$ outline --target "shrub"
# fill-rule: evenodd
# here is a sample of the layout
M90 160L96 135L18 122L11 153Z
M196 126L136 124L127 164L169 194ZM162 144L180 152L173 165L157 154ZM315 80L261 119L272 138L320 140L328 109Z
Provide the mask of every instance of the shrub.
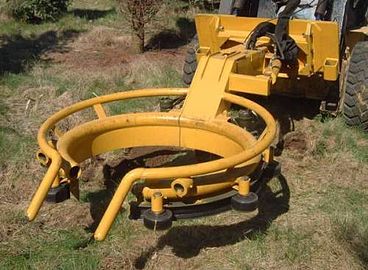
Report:
M39 23L43 21L53 21L57 19L61 14L65 13L70 2L70 0L7 0L8 7L7 8L13 17L19 20L28 22L33 23Z

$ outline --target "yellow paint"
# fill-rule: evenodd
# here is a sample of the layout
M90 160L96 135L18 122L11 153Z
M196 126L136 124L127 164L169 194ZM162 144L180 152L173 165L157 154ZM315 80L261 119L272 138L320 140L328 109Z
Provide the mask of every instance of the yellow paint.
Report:
M157 191L155 192L154 192L151 198L151 209L155 214L159 214L163 212L163 197L161 193L162 192Z
M236 74L235 75L234 73L230 75L229 86L229 91L243 92L243 93L259 95L265 96L269 96L271 92L270 89L271 84L271 80L267 76L261 75L255 76Z
M269 96L281 87L285 87L286 93L292 79L315 77L330 81L337 80L339 72L339 44L338 26L336 22L292 20L289 25L289 34L296 42L300 50L296 66L284 66L271 49L270 39L265 37L258 39L255 50L246 50L244 44L256 26L269 19L259 18L246 18L224 15L198 15L195 19L199 42L197 53L198 66L191 85L189 89L148 89L122 92L86 100L68 107L51 116L41 127L38 134L38 142L40 149L38 156L40 163L48 168L46 173L30 203L27 213L29 220L34 220L50 188L58 186L60 181L69 181L72 186L72 191L78 196L78 178L80 174L79 164L85 160L97 155L122 148L145 146L172 146L199 150L216 154L220 158L212 161L189 165L161 168L137 168L124 175L94 234L95 240L104 240L132 187L139 187L140 198L151 202L151 210L158 214L164 210L165 204L185 198L193 198L199 205L208 195L226 192L233 187L237 187L239 194L245 196L250 193L250 181L248 175L255 171L261 160L269 163L274 159L271 146L276 134L276 124L270 113L259 105L247 99L234 94L238 92L242 93ZM131 113L113 116L106 115L103 105L111 102L146 97L169 96L183 96L187 95L182 109L167 112ZM265 129L257 140L249 132L228 122L228 111L231 104L252 110L265 122ZM93 108L98 119L81 124L64 133L55 131L59 122L75 113ZM47 137L53 129L58 140L56 144ZM315 96L314 89L306 89L306 96ZM361 36L361 32L352 34Z
M156 213L162 213L166 203L192 197L199 203L208 196L230 190L234 185L238 185L239 194L246 195L250 193L250 182L247 176L254 172L261 159L269 163L273 158L270 146L276 136L276 124L270 113L262 107L250 100L234 94L240 92L267 96L272 94L274 84L281 78L288 78L279 60L274 58L267 48L270 39L260 39L257 44L257 50L246 50L240 42L244 42L255 26L265 19L255 18L236 18L232 16L202 15L196 17L200 46L198 53L198 68L189 89L150 89L122 92L95 98L77 103L58 112L49 118L41 127L38 134L38 142L48 170L35 194L27 211L28 219L33 220L37 214L51 186L56 186L60 170L66 178L73 175L73 186L77 192L77 179L80 173L79 164L88 158L117 149L141 146L172 146L206 151L218 155L219 159L191 165L160 168L137 168L124 175L95 232L95 239L104 240L132 187L139 181L141 198L151 202L151 209ZM329 31L325 34L332 39L337 38L336 23L297 21L290 22L290 34L300 46L303 56L299 60L299 67L296 71L301 77L319 73L324 75L326 80L334 80L337 74L338 47L324 48L316 38L321 38L322 31ZM135 98L165 96L186 96L183 108L167 112L131 113L112 116L107 115L103 107L107 103ZM228 122L228 108L233 104L252 110L265 122L265 129L257 140L249 132ZM48 134L60 121L77 112L92 108L96 111L97 119L79 125L61 135L55 145L48 142Z
M339 73L338 65L331 66L324 63L333 61L339 64L339 39L338 26L337 22L312 21L300 20L291 20L289 24L289 34L295 41L300 50L298 57L298 65L286 73L282 72L280 62L275 62L272 66L272 72L267 71L269 60L267 46L269 46L270 38L260 38L257 43L257 51L245 51L243 44L259 23L270 20L263 18L254 18L238 17L226 15L216 15L202 14L196 16L196 25L199 38L199 47L198 52L206 51L206 54L200 53L197 56L200 64L202 59L216 53L225 56L237 52L243 54L243 57L236 59L233 68L233 72L230 76L228 91L233 91L261 95L270 95L273 91L272 85L276 84L277 78L288 78L296 75L309 77L315 74L322 74L325 80L336 81ZM207 74L216 77L215 71ZM214 78L211 88L215 84L216 80ZM272 23L276 23L276 20L271 20ZM325 44L328 39L328 46ZM272 84L267 81L271 80Z
M106 113L104 109L101 104L95 104L94 106L93 104L94 111L95 109L96 114L98 117L99 118L106 118Z
M112 116L91 121L76 127L64 134L57 143L56 149L49 144L47 137L48 131L60 121L76 112L93 107L93 105L134 98L151 96L182 95L186 94L187 89L153 89L123 92L84 101L66 108L53 115L42 125L38 134L38 141L42 152L50 159L51 163L45 176L35 194L27 211L28 219L33 220L37 214L56 176L61 168L76 168L80 162L95 155L123 147L145 145L170 145L193 148L211 152L223 157L219 159L208 162L183 166L163 168L139 168L131 171L124 176L109 205L95 233L95 238L99 240L104 239L133 184L139 180L144 180L147 186L154 190L156 184L168 179L187 178L193 178L193 185L197 180L196 188L201 191L203 195L220 190L226 190L234 184L236 177L232 176L228 168L233 168L247 174L253 171L260 159L261 153L265 151L273 141L276 131L276 123L270 114L258 104L244 98L224 92L222 102L236 104L254 111L265 120L267 126L263 136L257 141L246 131L225 121L222 113L219 118L215 118L206 120L186 117L179 112L160 113L142 113ZM165 196L166 190L172 190L170 184L161 192ZM228 182L219 182L219 179L228 179ZM151 136L144 136L147 132Z
M324 74L324 79L330 81L336 81L338 78L338 71L339 69L338 64L339 64L337 59L334 59L326 58L323 67Z
M241 177L237 179L238 185L238 193L243 196L247 196L249 194L250 190L250 178L248 177Z
M193 184L193 179L189 178L180 178L173 181L172 180L171 187L172 191L179 197L181 198L184 197L190 193L191 189L195 188L194 187Z

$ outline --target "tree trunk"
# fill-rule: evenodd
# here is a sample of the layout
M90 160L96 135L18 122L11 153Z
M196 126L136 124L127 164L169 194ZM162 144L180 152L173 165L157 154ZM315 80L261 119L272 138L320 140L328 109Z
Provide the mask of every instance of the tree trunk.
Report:
M145 24L143 20L145 18L141 17L140 17L138 21L135 22L135 25L133 25L132 44L132 46L133 52L138 53L142 53L144 52L145 38Z
M134 53L139 54L144 52L144 36L142 40L141 36L136 33L133 32L132 35L132 41L131 52Z

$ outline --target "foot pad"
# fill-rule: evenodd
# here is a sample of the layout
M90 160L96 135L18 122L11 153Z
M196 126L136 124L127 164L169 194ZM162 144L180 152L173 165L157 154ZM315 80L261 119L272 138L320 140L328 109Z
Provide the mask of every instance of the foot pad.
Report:
M239 211L246 212L250 212L256 210L258 207L258 197L256 193L250 192L249 194L245 196L238 194L237 194L231 198L231 204L233 209Z
M69 184L60 184L60 186L53 188L50 189L47 195L46 201L48 202L55 203L59 203L64 201L70 198L70 191Z
M151 209L148 209L144 211L142 215L143 217L144 226L149 229L154 230L165 230L171 227L172 223L173 214L171 210L165 209L162 213L158 214L154 213Z

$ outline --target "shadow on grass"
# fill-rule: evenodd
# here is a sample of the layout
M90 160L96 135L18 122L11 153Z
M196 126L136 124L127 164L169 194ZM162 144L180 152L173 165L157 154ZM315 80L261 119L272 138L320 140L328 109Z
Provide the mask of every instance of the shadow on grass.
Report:
M107 16L116 13L116 10L114 9L103 10L89 9L74 9L69 12L70 13L74 16L88 20L96 20Z
M180 17L176 22L177 27L178 31L173 29L165 30L153 36L148 42L145 49L147 50L164 49L173 49L188 44L191 40L195 34L195 28L194 21L187 18Z
M142 253L135 261L135 267L138 269L143 269L150 258L157 252L168 246L172 247L174 255L183 258L191 258L197 256L202 249L213 247L220 247L237 243L247 239L252 240L257 238L257 235L266 233L273 220L285 213L289 210L289 205L290 191L286 180L282 175L277 178L281 186L281 191L274 193L266 184L259 195L259 204L258 215L248 220L236 224L216 226L208 225L185 226L173 227L164 235L160 237L157 244Z
M47 52L53 51L64 52L68 52L67 44L69 41L74 39L79 35L80 31L72 30L61 31L63 32L48 31L35 38L26 38L21 35L4 36L0 37L1 46L0 49L0 75L7 73L16 73L16 74L24 72L32 63L41 59L41 55Z
M365 269L368 269L368 230L364 231L355 223L351 224L344 225L346 226L340 230L345 230L343 234L341 236L344 241L346 241L347 245L351 248L347 249L353 251L352 254L357 256L358 258L365 267Z

